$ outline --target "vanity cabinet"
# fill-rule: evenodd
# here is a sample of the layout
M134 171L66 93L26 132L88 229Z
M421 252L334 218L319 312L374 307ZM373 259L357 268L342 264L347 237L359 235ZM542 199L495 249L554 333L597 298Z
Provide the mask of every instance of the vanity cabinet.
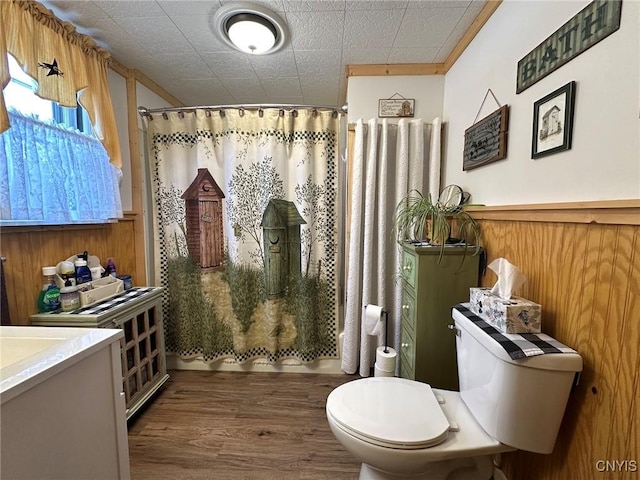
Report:
M446 247L441 257L439 246L418 246L404 244L401 268L402 284L401 319L400 372L401 377L428 383L432 387L458 391L458 382L455 339L455 332L447 326L453 323L450 309L455 305L469 300L469 288L478 286L480 254L474 255L475 249L469 249L465 252L464 247L454 246Z
M166 359L162 310L162 287L136 287L116 296L86 307L69 312L53 312L37 314L30 317L31 325L46 326L65 326L121 329L125 335L120 339L120 350L122 365L122 381L126 404L126 414L127 420L168 380L169 376L166 371Z

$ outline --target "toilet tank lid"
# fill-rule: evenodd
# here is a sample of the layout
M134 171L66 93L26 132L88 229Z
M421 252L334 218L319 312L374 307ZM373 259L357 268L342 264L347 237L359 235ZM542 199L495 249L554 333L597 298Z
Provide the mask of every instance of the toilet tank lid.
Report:
M472 336L495 356L508 363L520 366L545 370L576 372L582 371L583 365L582 357L574 350L561 344L551 337L544 334L538 335L542 339L549 339L565 347L563 353L540 353L533 344L531 349L524 348L521 353L525 358L512 358L501 343L496 338L507 339L522 343L529 343L519 334L503 334L499 332L493 335L487 333L455 307L451 312L457 328L462 330L462 334L466 333Z

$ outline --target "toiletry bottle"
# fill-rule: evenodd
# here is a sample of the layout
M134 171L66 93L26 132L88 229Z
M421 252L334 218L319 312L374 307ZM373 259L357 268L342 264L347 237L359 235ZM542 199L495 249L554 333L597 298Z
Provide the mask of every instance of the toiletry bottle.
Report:
M65 280L65 286L60 289L60 293L61 307L62 311L67 312L72 311L80 307L80 295L77 286L74 284L72 284L70 279Z
M76 284L75 272L75 268L74 263L67 261L63 261L58 264L58 272L62 280L66 284L66 280L70 280L71 284L74 285Z
M91 282L92 278L90 269L87 265L87 261L83 259L79 259L74 262L75 263L75 267L76 285L80 285L84 283Z
M42 267L43 281L43 285L38 297L38 312L45 312L54 311L60 308L60 291L55 283L56 267L52 266Z
M107 274L113 277L117 277L116 268L115 262L114 262L112 258L108 258L106 270Z

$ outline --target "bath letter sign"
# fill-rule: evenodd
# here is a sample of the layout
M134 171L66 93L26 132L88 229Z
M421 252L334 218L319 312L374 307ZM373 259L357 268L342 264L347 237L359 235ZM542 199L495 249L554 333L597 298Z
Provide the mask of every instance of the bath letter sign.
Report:
M622 0L594 0L527 55L518 62L516 93L520 93L546 76L619 29L621 16Z

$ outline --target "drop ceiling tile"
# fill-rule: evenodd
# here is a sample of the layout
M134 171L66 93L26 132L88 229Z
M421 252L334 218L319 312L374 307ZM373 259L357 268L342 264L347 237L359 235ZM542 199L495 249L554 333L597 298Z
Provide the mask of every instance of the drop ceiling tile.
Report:
M92 1L87 1L79 2L76 0L44 0L40 2L47 8L51 9L58 18L72 23L77 27L82 18L101 18L108 17L108 15Z
M169 16L178 15L209 15L211 14L220 7L220 1L186 0L160 0L158 3L164 12Z
M192 79L201 79L215 77L212 71L200 55L194 52L180 53L157 54L152 58L166 69L166 65L171 65L171 72L167 71L173 78Z
M323 11L312 14L308 12L288 12L286 15L291 37L292 46L295 51L302 50L341 49L344 23L344 13L339 11Z
M147 50L152 53L177 53L193 51L193 47L191 45L174 24L167 16L161 16L157 17L137 18L120 18L116 19L117 23L124 29L135 35L139 43Z
M341 73L341 62L340 57L336 55L334 51L328 50L307 50L303 51L296 51L295 55L299 76L312 76L316 75L320 76L337 75Z
M300 79L303 97L307 100L310 96L314 96L319 92L327 92L331 95L337 96L339 90L340 80L340 75L334 76L301 76Z
M191 45L197 50L203 52L228 52L233 51L230 47L219 40L210 28L210 18L206 15L174 15L172 19L176 26Z
M276 77L280 76L284 77L291 76L297 76L298 72L293 51L288 50L268 55L250 55L249 59L257 76Z
M409 0L407 6L408 9L425 8L466 8L471 2L471 0ZM486 1L484 0L474 0L477 1Z
M283 11L284 9L282 0L251 0L250 3L252 4L256 4L264 6L277 13ZM240 3L236 0L220 0L221 5L225 5L231 3Z
M280 97L289 96L302 97L302 94L299 77L295 76L293 77L285 77L269 78L261 77L260 82L266 93L269 97L279 96Z
M364 49L358 49L344 48L342 54L342 65L363 64L379 64L390 63L388 60L391 49L390 48Z
M397 34L403 19L404 11L396 9L397 10L377 10L369 11L351 10L346 12L345 21L343 48L369 48L384 47L392 44Z
M423 48L414 48L392 49L390 53L388 63L394 64L399 63L435 63L436 56L440 50L440 47L425 47Z
M225 78L220 80L222 85L238 102L245 103L254 103L263 101L266 96L265 92L257 78Z
M231 52L227 53L218 52L214 53L206 53L200 54L216 77L220 79L233 78L252 78L257 81L257 77L249 60L249 55L239 52Z
M466 8L453 8L437 9L431 8L429 9L407 9L397 37L394 42L393 48L418 48L426 46L433 47L438 47L444 44L448 37L451 31L457 24L465 12Z
M345 0L319 0L315 1L295 0L283 0L283 10L287 12L296 11L309 11L313 12L324 11L344 11L345 7Z
M408 4L407 0L348 0L346 3L346 10L386 10L397 9L404 10Z
M96 0L93 2L112 18L145 18L166 15L158 3L159 2L148 0Z

